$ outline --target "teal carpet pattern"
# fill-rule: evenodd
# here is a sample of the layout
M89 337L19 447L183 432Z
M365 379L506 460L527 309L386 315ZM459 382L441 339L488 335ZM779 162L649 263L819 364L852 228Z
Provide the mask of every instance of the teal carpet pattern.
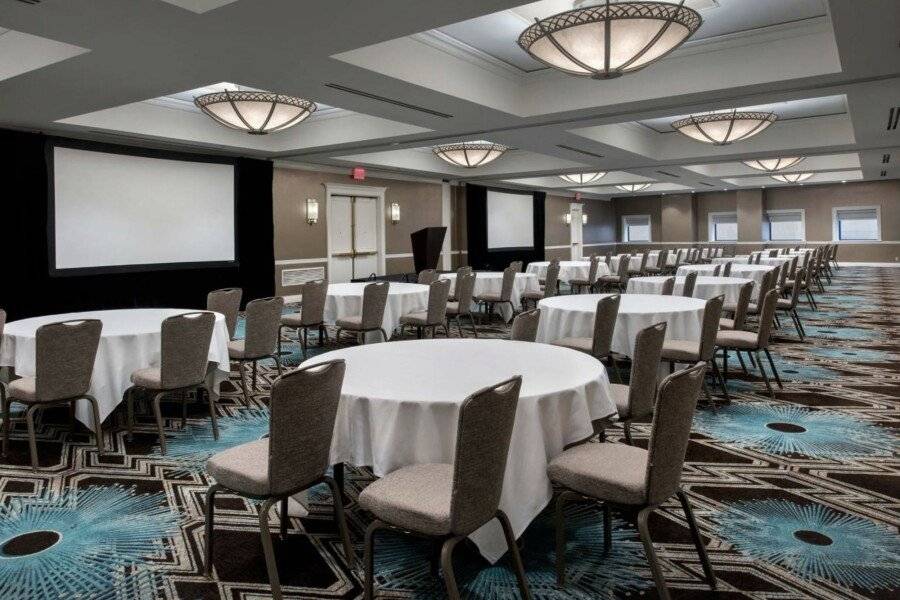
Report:
M650 530L673 598L772 599L892 599L900 596L900 461L898 455L900 404L900 269L844 266L818 296L818 312L805 305L799 311L809 337L802 343L786 318L776 332L772 352L785 386L771 398L753 367L745 374L733 356L729 366L730 405L697 411L682 482L689 495L718 580L719 592L709 592L679 505L669 502L650 519ZM38 429L40 472L30 471L24 426L15 424L10 453L0 460L0 599L230 600L267 598L270 592L259 539L257 502L222 493L217 499L216 555L213 578L203 576L205 493L210 483L203 464L214 453L268 434L268 391L276 374L273 364L263 364L250 406L243 403L237 371L223 385L219 406L220 439L213 439L205 406L191 405L183 427L179 403L165 403L168 455L160 455L153 421L144 402L138 402L138 426L131 442L125 437L121 410L104 423L112 447L99 456L86 429L70 425L66 410L49 409L41 415ZM539 515L519 541L533 595L538 600L657 598L632 514L613 512L613 550L604 555L601 511L588 503L567 507L568 587L555 586L553 521L549 510ZM289 536L275 541L282 583L287 598L360 599L362 563L347 565L332 517L330 493L317 487L309 493L309 516L291 518ZM443 580L430 569L431 546L422 540L386 534L379 541L376 566L380 599L443 599ZM480 600L519 598L507 558L489 566L471 547L461 544L456 553L456 571L464 597ZM348 522L359 557L369 516L354 501L373 477L366 468L347 468ZM283 339L287 367L301 363L300 347L292 332ZM508 337L508 325L496 321L480 330L484 337ZM633 428L636 445L646 445L649 426L639 423ZM607 443L621 443L621 429L615 426L607 431ZM311 335L312 355L338 346L318 347Z

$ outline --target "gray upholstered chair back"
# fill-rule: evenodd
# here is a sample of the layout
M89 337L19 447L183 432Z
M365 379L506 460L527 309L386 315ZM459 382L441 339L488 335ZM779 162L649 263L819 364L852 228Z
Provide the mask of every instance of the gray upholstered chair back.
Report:
M659 252L657 259L656 266L659 269L664 269L667 267L668 249L664 249Z
M722 274L723 277L731 277L732 263L733 262L729 261L725 263L725 264L721 274Z
M270 425L268 473L272 495L287 493L302 488L323 476L330 465L329 454L345 370L345 364L342 358L291 371L277 379L272 385L270 405Z
M797 306L802 285L806 277L806 269L800 268L802 269L797 270L795 274L794 283L791 290L790 301L790 308L793 309Z
M471 310L471 306L473 299L475 282L477 276L475 272L469 272L457 275L455 289L455 294L458 304L458 315L470 314Z
M721 295L709 299L706 301L701 328L701 333L699 349L699 360L708 361L712 360L716 344L716 337L718 329L725 297Z
M649 254L649 250L644 250L642 254L641 262L640 266L637 270L637 272L642 273L645 271L648 260Z
M550 297L558 295L559 291L559 281L560 265L558 261L554 262L551 262L546 272L544 290L544 297ZM594 268L594 273L596 276L596 268L592 261L592 268Z
M776 249L772 249L774 250L770 250L768 256L771 258L777 257L778 255L778 250Z
M1 309L0 310L0 340L2 340L2 336L6 321L7 315L5 310Z
M540 316L540 309L532 309L534 310L524 311L515 317L511 326L510 339L514 341L520 341L535 342Z
M655 398L661 355L667 328L667 322L661 322L640 330L636 337L629 382L629 418L642 418L652 413Z
M446 312L451 283L449 279L440 279L429 284L429 290L427 312L427 320L428 324L439 324L444 322L446 318Z
M760 251L755 254L754 261L755 264L761 264L762 252Z
M745 283L741 286L733 315L734 325L734 330L744 330L746 321L747 311L754 285L753 281Z
M598 275L598 269L600 261L600 258L596 256L592 256L590 259L590 263L588 276L587 280L592 284L596 282ZM557 273L558 276L558 270Z
M789 279L795 279L796 277L799 257L795 255L792 259L791 259L787 277Z
M317 280L304 283L301 289L302 302L301 313L301 321L303 325L308 326L317 325L324 322L324 312L327 296L328 283L323 280Z
M425 269L419 272L417 282L423 285L429 285L434 282L438 280L438 272L434 269Z
M225 288L209 292L207 299L207 310L219 313L224 315L229 338L234 338L242 296L242 288Z
M361 327L364 329L373 329L380 328L382 324L389 291L389 283L382 281L367 284L364 289L363 296Z
M453 535L467 535L494 517L499 506L508 454L522 380L520 375L496 385L483 389L468 397L461 405L458 422L450 512L450 528Z
M684 250L680 249L676 251L675 258L674 267L677 271L677 267L682 264L683 256L683 251Z
M209 350L216 316L211 312L193 312L165 318L161 326L161 352L160 365L161 385L163 389L174 389L198 385L204 381L207 370Z
M671 276L664 279L660 293L662 295L673 295L674 289L676 278Z
M36 333L36 398L41 401L53 401L81 396L87 393L90 386L93 369L102 330L101 320L89 320L76 320L47 324L39 327Z
M678 490L691 429L693 416L702 385L706 367L705 363L699 362L695 366L669 375L660 384L655 405L648 448L649 452L647 466L647 503L651 505L662 503Z
M510 301L512 296L513 288L516 276L519 271L512 266L509 266L503 272L502 283L500 297L501 301Z
M780 265L777 286L778 288L783 289L785 284L790 267L790 263L784 262Z
M611 345L620 303L620 295L616 294L603 297L598 300L595 316L592 339L592 355L601 360L605 359L609 354L611 350Z
M716 265L713 267L712 276L717 278L720 274L722 267L722 265Z
M774 289L774 281L777 274L774 270L766 272L763 277L758 292L756 299L756 304L761 304L762 301L765 295L769 290Z
M607 266L611 265L612 254L611 252L607 252L604 258L604 260Z
M694 290L696 281L698 275L697 271L691 271L686 273L681 295L685 297L693 297Z
M255 299L247 304L245 312L245 329L244 354L246 358L260 357L272 355L276 352L280 322L284 301L283 297L268 297L270 298Z
M510 268L514 269L515 272L521 272L523 268L523 261L512 261L509 265Z
M464 274L469 273L473 273L473 269L472 267L467 265L468 266L463 266L458 268L456 272L458 277Z
M838 245L834 243L831 247L830 259L836 262L838 249Z
M757 341L759 348L767 348L772 327L778 296L778 292L774 289L770 289L766 294L760 307L758 336Z
M624 282L628 277L628 271L630 263L631 255L629 254L621 254L619 257L619 261L618 268L616 273L619 278L620 282Z

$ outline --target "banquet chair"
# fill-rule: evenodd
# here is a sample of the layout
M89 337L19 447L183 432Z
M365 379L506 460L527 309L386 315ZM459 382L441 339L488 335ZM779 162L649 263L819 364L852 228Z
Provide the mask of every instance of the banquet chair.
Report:
M547 269L545 282L542 290L534 291L526 291L521 296L521 301L524 308L528 302L532 302L536 308L539 301L543 299L555 296L559 294L559 277L560 265L558 261L556 262L551 262ZM570 281L570 286L574 283Z
M716 277L720 276L720 273L722 269L722 265L715 265L713 268L711 276Z
M199 400L203 390L207 393L214 440L219 438L214 398L207 386L208 357L216 316L210 312L193 312L166 318L161 325L160 366L140 368L130 375L131 386L125 393L127 408L127 431L130 440L133 434L134 412L134 393L139 389L153 394L152 407L157 427L161 454L166 455L166 442L160 403L166 395L178 394L182 403L182 429L185 425L187 396L189 392L196 392Z
M787 298L778 298L776 304L776 316L779 311L786 313L791 318L801 342L805 340L805 331L796 309L799 301L799 295L802 285L792 285L790 296ZM806 275L807 269L801 269L796 277L805 279Z
M559 266L560 260L557 258L552 258L548 263L547 269L549 272L549 268L555 264ZM542 288L546 283L546 270L544 276L538 278L539 284Z
M768 257L772 258L776 258L778 255L778 250L776 249L771 249L773 250L769 250Z
M429 285L427 310L400 315L400 337L404 338L407 325L416 328L417 337L421 339L424 329L430 329L432 338L435 338L437 327L443 327L446 336L449 337L449 331L447 323L447 309L449 293L451 282L447 279L434 280Z
M103 452L102 426L97 400L88 393L102 329L102 321L94 319L83 319L46 324L38 328L35 337L35 376L18 378L9 383L7 393L3 394L2 419L3 440L2 445L3 456L7 455L11 420L25 420L28 431L31 467L36 472L39 466L33 414L39 409L68 404L72 412L79 400L86 399L91 405L96 443L98 454ZM26 405L24 418L11 417L11 406L13 402Z
M535 342L537 333L541 310L536 308L521 313L515 317L511 326L510 339L514 341L520 341Z
M302 305L299 312L281 316L278 332L278 355L282 356L282 331L287 328L296 330L302 353L303 360L307 359L308 337L308 329L316 329L320 346L329 337L324 322L324 312L327 295L328 283L323 280L305 282L301 288Z
M675 276L669 276L664 279L660 292L660 295L667 295L669 296L673 295L676 278Z
M629 277L636 276L644 275L646 272L646 267L648 259L648 251L644 250L641 256L641 261L639 266L635 269L630 267L630 261L628 261L629 266L628 271Z
M652 414L663 344L667 327L667 322L661 322L643 329L637 333L629 380L629 384L610 384L611 395L616 406L619 420L623 423L624 435L627 444L632 445L631 422L635 419L641 419Z
M361 314L337 319L335 323L337 327L335 338L337 342L343 330L356 334L357 342L364 341L364 333L379 331L384 341L388 341L389 337L382 326L389 290L389 283L385 281L368 283L364 288Z
M326 472L330 465L329 454L345 370L344 360L333 360L292 371L280 377L274 382L271 390L269 435L265 438L235 446L212 456L206 463L207 472L215 480L206 493L204 568L207 578L213 572L215 496L220 492L236 494L262 502L259 512L260 533L273 599L281 600L282 594L269 520L270 509L279 503L280 538L286 541L289 522L288 498L321 483L326 484L332 493L334 517L339 531L347 565L354 566L355 556L337 484Z
M474 273L472 266L463 266L458 268L456 272L457 280L458 281L460 277L466 274L470 274ZM450 302L457 301L458 293L459 288L454 286L454 289L451 293L448 299Z
M758 352L763 351L767 358L779 388L784 388L768 348L769 340L776 303L778 298L777 293L774 289L770 289L765 295L760 315L759 324L757 332L735 330L718 332L716 338L716 345L723 350L724 367L723 372L723 378L727 383L727 368L728 350L744 351L756 357L756 365L762 376L769 394L774 398L775 396L768 377Z
M225 288L212 291L207 295L207 299L206 310L224 315L226 326L228 331L229 339L234 339L242 297L242 288Z
M699 364L668 376L660 384L656 397L648 449L617 443L585 443L570 448L549 462L548 475L552 482L564 488L557 498L555 508L557 584L564 587L566 578L565 555L566 551L564 509L566 504L573 501L601 502L603 511L604 551L609 553L612 543L611 506L622 507L630 514L637 510L637 528L646 553L658 596L662 600L670 599L662 569L658 562L648 526L650 515L674 495L679 499L708 584L715 591L716 579L695 520L690 502L680 483L696 402L707 365Z
M681 296L686 297L693 297L696 281L698 275L698 271L691 271L686 273L682 289Z
M657 275L665 273L667 270L668 249L663 249L658 253L656 264L654 265L648 265L644 268L646 272L652 275Z
M365 539L365 600L374 600L375 534L384 529L435 539L442 542L440 558L447 595L452 600L460 599L452 562L454 548L469 535L495 518L500 522L512 560L521 597L526 600L531 598L516 540L508 518L499 506L507 460L522 379L518 376L493 386L482 389L463 401L459 413L453 464L439 463L420 464L402 467L369 484L358 496L359 505L373 515L374 519L367 529Z
M837 260L838 244L831 244L831 251L829 257L829 262L833 265L834 269L838 269L839 267Z
M677 273L678 268L681 266L683 258L683 249L678 249L675 253L675 258L672 267L666 266L665 268L665 272L669 272L673 274Z
M731 318L722 317L719 321L719 330L743 330L745 323L747 311L754 284L750 281L741 286L736 303L729 308L729 303L723 306L722 312L731 314Z
M748 305L747 310L747 316L753 315L757 316L760 315L761 306L761 302L769 291L777 291L775 288L775 282L778 275L777 269L765 273L758 293L755 299L752 299Z
M589 354L598 360L604 362L609 359L617 380L621 382L618 365L611 349L613 335L621 297L616 294L602 297L598 300L595 315L592 337L570 337L558 339L551 342L552 345L561 346Z
M241 378L241 383L245 402L249 403L249 396L244 365L248 362L252 363L252 388L256 390L257 382L257 364L259 360L273 358L280 376L282 371L278 347L281 318L284 301L283 297L270 297L268 298L256 299L248 303L245 310L245 335L243 340L235 340L228 342L229 360L237 362Z
M732 263L733 262L729 261L725 263L721 272L721 276L724 277L731 277L732 265Z
M421 285L429 285L434 282L438 280L438 272L434 269L424 269L418 273L417 283Z
M6 397L7 395L6 384L2 377L4 368L0 365L0 411L5 410ZM6 310L0 309L0 343L2 343L3 333L7 317ZM1 422L0 426L2 426Z
M484 308L485 312L486 318L490 319L497 304L508 304L512 312L515 313L515 308L512 302L512 296L513 288L517 272L512 265L503 271L501 289L499 294L483 294L474 298L475 303Z
M471 324L474 337L478 337L476 324L472 312L472 306L474 287L476 279L476 273L471 271L460 274L459 271L456 278L455 293L455 299L451 300L448 299L446 311L446 316L448 320L451 316L455 321L459 330L460 337L465 337L460 319L459 317L468 316Z
M600 257L594 256L590 258L590 265L587 279L573 279L568 282L572 293L577 294L581 292L583 288L588 288L588 291L591 291L595 285L597 280L597 275L600 261Z
M664 342L660 359L669 363L670 372L674 372L676 363L689 363L706 362L711 366L714 379L720 386L726 399L730 399L723 379L714 360L717 336L724 298L722 294L707 300L704 309L699 340L671 339ZM710 396L704 380L703 388L707 399L715 409L715 404Z
M619 255L619 261L616 275L609 275L601 276L597 281L597 285L600 290L616 288L620 293L624 293L627 288L629 265L631 256L628 254Z
M509 265L509 267L514 269L514 271L518 273L523 271L523 261L519 260L517 261L511 261Z

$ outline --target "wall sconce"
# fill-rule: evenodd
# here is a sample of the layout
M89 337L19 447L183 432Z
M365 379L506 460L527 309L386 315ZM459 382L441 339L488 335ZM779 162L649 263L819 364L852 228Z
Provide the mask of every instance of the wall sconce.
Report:
M582 222L583 224L587 224L588 222L588 218L587 214L582 213Z
M564 216L564 220L565 224L570 225L571 223L571 216L572 218L571 212L567 212Z
M399 203L393 202L390 207L390 215L391 223L395 224L399 223L400 219L400 207Z
M316 224L318 221L319 214L318 207L318 200L311 198L306 199L306 220L309 225Z

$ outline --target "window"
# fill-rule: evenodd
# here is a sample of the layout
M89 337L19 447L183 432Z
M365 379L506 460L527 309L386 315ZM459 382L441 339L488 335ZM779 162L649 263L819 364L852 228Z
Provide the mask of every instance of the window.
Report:
M833 239L837 241L877 241L881 239L880 206L868 206L866 207L842 207L833 209Z
M709 241L736 241L738 238L737 213L731 212L726 213L722 212L713 212L708 214L709 226Z
M805 240L805 217L803 209L775 210L764 213L762 221L762 239L765 241L801 241Z
M623 233L622 238L624 242L647 242L651 241L651 223L649 215L630 215L622 217Z

